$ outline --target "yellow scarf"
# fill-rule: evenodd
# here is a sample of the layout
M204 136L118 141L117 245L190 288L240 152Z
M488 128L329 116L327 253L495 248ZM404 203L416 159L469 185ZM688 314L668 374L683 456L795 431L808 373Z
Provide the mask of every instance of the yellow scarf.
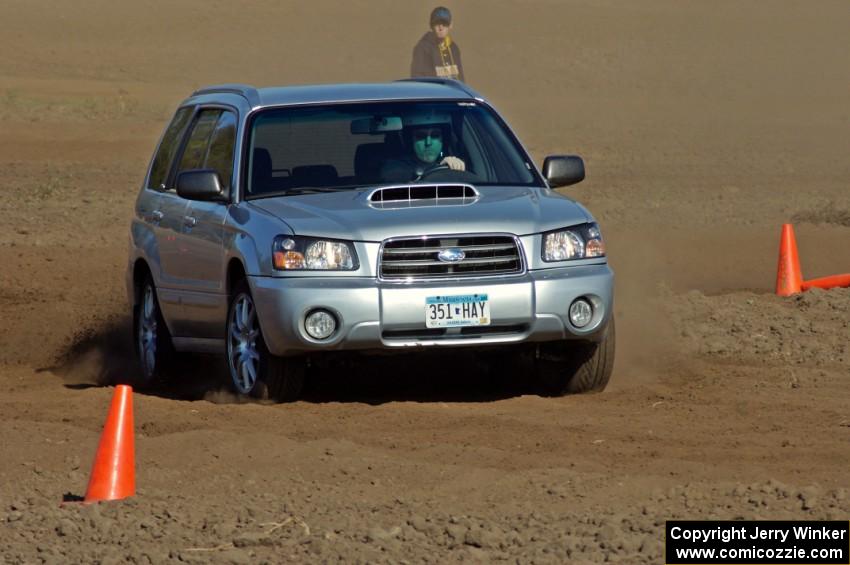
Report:
M459 76L459 71L454 61L451 49L451 39L448 35L444 40L438 43L438 49L441 57L442 67L436 67L437 76L445 78L450 78L457 79Z

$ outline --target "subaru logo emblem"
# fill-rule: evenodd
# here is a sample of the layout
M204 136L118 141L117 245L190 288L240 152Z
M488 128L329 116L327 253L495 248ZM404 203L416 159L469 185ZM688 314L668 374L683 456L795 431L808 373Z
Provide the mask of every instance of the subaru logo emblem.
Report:
M438 254L438 259L443 262L455 263L462 261L465 257L465 253L463 250L456 248L448 248L446 249L442 249Z

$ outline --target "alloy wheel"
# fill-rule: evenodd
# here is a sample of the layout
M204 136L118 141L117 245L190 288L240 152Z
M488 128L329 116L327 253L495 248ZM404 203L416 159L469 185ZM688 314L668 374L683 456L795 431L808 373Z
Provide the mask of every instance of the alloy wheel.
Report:
M151 285L146 285L144 289L139 317L138 342L140 357L143 367L144 376L149 379L153 376L156 369L157 355L157 333L158 327L157 318L157 307L154 289Z
M250 394L255 387L260 371L260 355L257 342L260 332L256 314L256 310L250 295L243 293L235 298L228 323L228 338L227 349L228 363L232 380L237 391L243 394Z

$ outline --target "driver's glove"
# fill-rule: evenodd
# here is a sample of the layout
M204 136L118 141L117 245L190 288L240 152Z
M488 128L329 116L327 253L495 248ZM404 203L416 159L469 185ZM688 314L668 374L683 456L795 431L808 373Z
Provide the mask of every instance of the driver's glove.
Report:
M465 171L465 164L463 160L459 158L451 156L447 156L442 160L440 164L444 164L448 166L451 170L458 171Z

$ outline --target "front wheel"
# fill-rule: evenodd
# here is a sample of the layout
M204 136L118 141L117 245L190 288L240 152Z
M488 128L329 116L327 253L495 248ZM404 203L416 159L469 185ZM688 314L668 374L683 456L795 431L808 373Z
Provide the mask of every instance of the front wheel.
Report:
M285 359L272 355L266 346L258 320L256 307L246 280L242 280L235 286L228 309L226 358L234 391L238 394L265 400L284 402L296 400L299 396L303 387L305 372L304 361L297 359Z
M541 353L536 362L536 375L542 394L549 396L561 396L565 394L575 394L593 392L601 392L607 385L613 370L615 354L615 326L613 316L608 324L605 336L598 342L567 341L541 346Z

